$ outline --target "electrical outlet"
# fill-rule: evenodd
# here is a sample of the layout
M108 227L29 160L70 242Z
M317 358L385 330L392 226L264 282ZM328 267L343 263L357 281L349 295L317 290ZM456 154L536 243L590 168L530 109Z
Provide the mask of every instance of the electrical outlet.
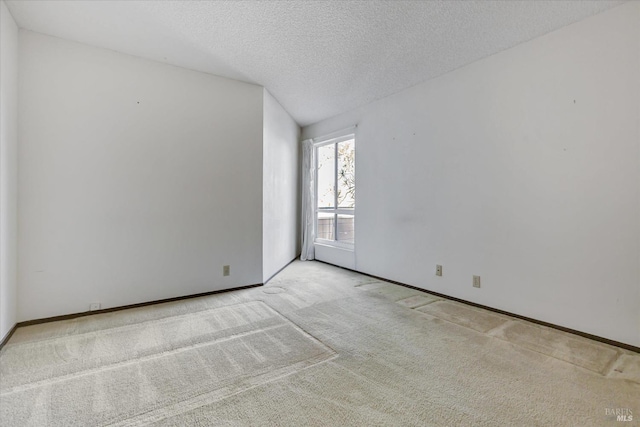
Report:
M230 276L230 266L228 265L224 265L223 268L223 276Z
M436 276L442 276L443 274L442 269L442 265L436 265Z
M90 309L88 310L93 311L100 310L101 306L101 304L99 303L91 303L90 305Z
M473 275L473 287L479 288L481 287L480 276Z

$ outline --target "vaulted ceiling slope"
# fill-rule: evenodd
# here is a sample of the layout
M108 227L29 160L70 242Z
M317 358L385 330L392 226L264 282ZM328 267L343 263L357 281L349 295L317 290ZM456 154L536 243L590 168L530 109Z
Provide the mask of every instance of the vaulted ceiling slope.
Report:
M264 86L269 90L300 125L304 126L368 103L617 5L623 1L271 1L6 1L7 5L20 27L66 39Z

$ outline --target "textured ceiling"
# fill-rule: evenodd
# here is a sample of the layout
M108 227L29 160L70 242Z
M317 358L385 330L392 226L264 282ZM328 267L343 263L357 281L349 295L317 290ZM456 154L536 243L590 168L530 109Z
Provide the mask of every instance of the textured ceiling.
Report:
M265 86L301 126L307 125L365 104L487 56L622 3L618 1L262 1L6 1L19 27L71 40Z

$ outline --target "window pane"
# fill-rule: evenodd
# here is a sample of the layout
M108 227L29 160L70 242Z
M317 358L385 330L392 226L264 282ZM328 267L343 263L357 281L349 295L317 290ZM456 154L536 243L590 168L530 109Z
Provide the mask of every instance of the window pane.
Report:
M355 148L353 139L338 143L338 173L337 177L338 205L341 208L353 208L355 205Z
M317 173L318 185L318 193L317 197L318 201L318 208L335 208L335 197L334 193L335 185L335 144L331 144L317 148L318 161L318 169Z
M335 214L324 213L320 212L317 219L317 233L316 237L320 239L334 240L335 218Z
M337 240L341 242L347 243L354 244L354 215L338 215L337 234Z

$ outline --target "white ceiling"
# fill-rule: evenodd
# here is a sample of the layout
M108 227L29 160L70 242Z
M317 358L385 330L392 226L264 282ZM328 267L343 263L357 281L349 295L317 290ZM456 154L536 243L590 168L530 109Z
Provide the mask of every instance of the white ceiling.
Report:
M5 1L20 27L71 40L264 86L273 94L300 125L307 125L365 104L617 5L623 1L275 1Z

